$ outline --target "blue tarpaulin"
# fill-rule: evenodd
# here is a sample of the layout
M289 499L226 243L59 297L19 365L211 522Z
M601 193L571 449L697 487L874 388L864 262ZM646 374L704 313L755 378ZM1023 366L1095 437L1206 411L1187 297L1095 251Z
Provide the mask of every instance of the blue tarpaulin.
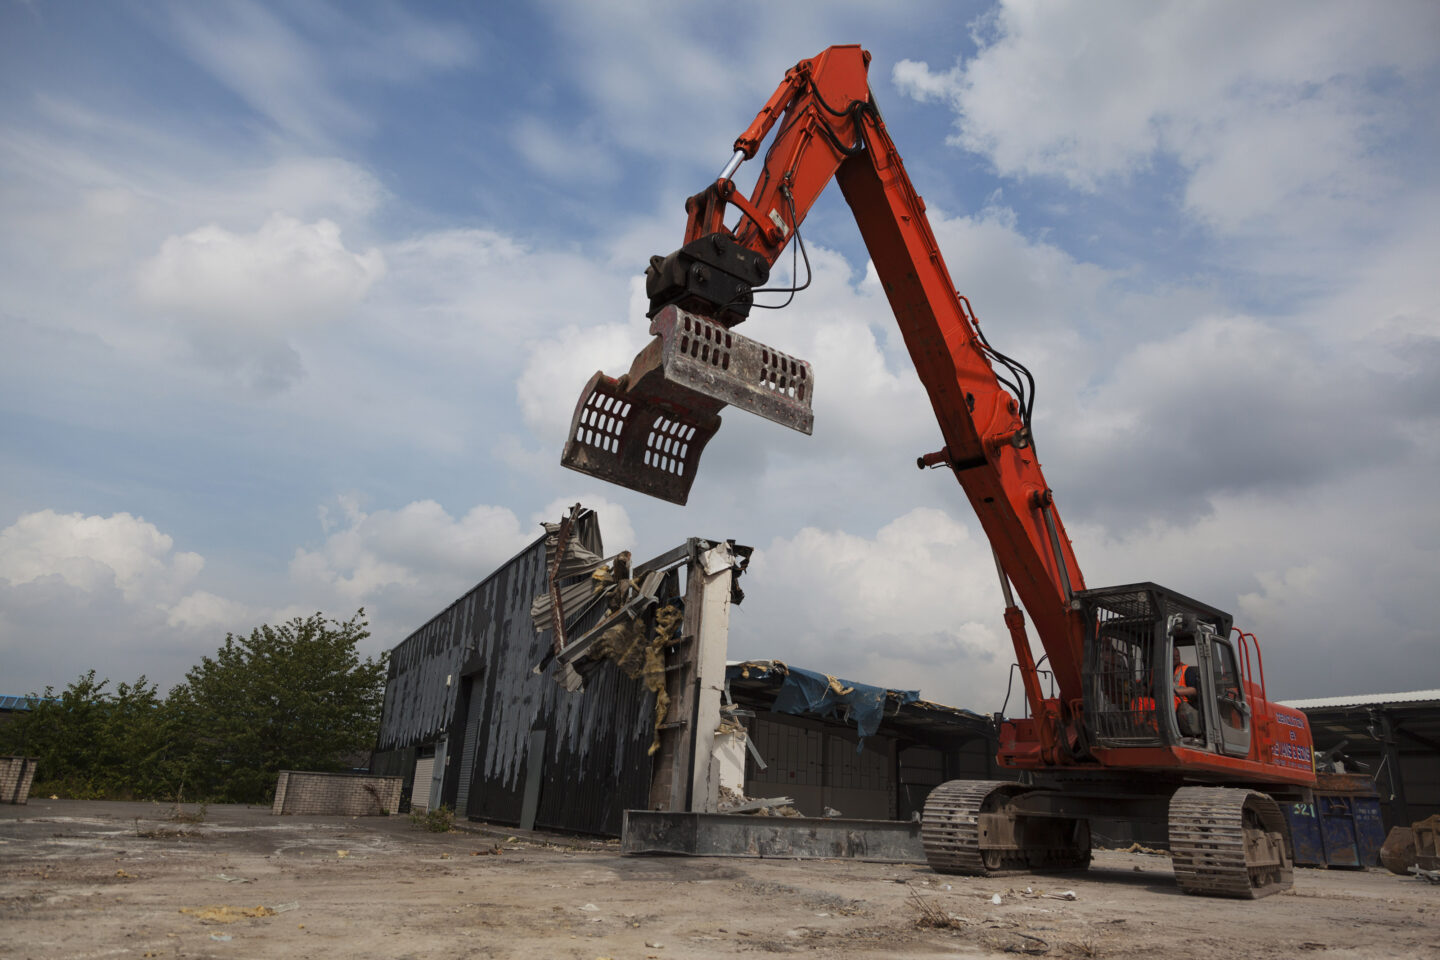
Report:
M898 705L919 701L919 691L890 691L885 688L834 678L821 673L776 663L771 669L752 663L731 665L727 672L736 677L745 669L750 676L766 677L775 672L785 678L773 705L774 711L797 715L810 715L844 720L855 725L862 747L864 738L877 732L884 714L888 695L898 698Z

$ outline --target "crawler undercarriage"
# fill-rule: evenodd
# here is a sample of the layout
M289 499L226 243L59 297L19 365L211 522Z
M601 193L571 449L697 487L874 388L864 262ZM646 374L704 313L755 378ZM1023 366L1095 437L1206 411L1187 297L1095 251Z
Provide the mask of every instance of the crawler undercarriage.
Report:
M1026 871L1086 870L1091 861L1090 817L1101 816L1166 823L1177 882L1185 893L1253 899L1290 889L1294 874L1284 818L1277 803L1264 793L1240 788L1192 786L1141 794L1034 787L1010 781L950 781L932 791L924 809L922 836L929 865L938 872L988 877Z

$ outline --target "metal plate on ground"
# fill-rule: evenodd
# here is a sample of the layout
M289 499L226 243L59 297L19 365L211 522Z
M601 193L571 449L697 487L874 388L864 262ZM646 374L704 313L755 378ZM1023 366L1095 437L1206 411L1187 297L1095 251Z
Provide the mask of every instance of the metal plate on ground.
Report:
M626 855L674 855L798 859L853 859L872 862L925 863L919 823L896 821L775 817L638 810L627 810L624 814L621 849Z

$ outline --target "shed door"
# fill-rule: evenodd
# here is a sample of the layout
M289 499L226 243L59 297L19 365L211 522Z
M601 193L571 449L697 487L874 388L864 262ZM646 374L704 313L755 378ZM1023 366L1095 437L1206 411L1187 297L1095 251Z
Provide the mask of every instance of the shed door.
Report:
M476 758L479 749L482 718L483 697L474 694L472 689L464 734L460 744L461 756L458 790L455 813L456 817L462 819L468 816L469 796ZM466 683L471 683L471 678L467 678Z
M417 759L412 789L411 812L424 812L428 810L434 764L434 755Z

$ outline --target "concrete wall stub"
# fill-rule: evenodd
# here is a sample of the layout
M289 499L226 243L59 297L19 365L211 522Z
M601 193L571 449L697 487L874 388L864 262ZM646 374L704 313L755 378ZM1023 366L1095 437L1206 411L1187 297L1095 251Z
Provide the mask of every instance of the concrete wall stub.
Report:
M358 774L280 771L271 814L361 816L394 814L398 811L403 783L403 777L386 777Z
M36 771L37 761L34 757L0 757L0 802L12 804L26 804Z

